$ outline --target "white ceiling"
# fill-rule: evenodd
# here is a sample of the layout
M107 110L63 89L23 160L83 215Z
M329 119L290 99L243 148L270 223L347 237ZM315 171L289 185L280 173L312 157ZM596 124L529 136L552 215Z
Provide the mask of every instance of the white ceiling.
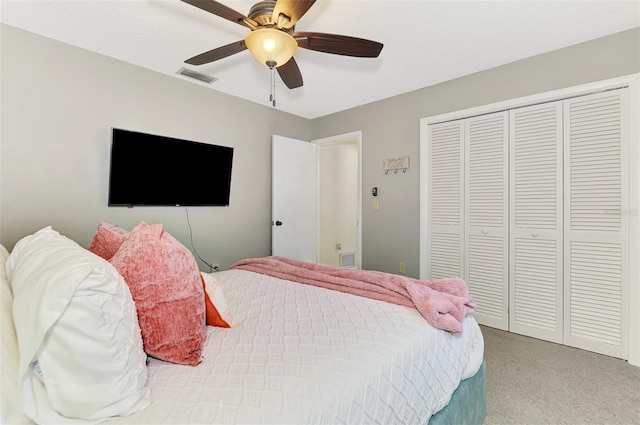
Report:
M300 49L294 55L303 75L304 87L288 90L277 76L276 95L278 109L306 118L314 118L410 91L549 51L640 26L640 1L598 1L574 0L536 1L520 0L496 1L318 0L296 25L296 30L342 34L379 41L384 44L381 55L375 59L346 57ZM186 59L203 52L244 38L248 29L178 0L1 0L0 5L0 20L4 23L166 74L193 81L176 73ZM209 88L269 106L270 76L269 69L255 61L247 50L207 65L187 67L218 78ZM246 15L255 0L219 0L224 4Z

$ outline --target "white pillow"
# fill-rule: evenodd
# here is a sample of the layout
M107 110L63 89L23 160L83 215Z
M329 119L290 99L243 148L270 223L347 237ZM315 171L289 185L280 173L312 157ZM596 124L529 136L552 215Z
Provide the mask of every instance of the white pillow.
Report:
M20 401L23 412L37 423L78 423L95 422L112 417L129 415L146 407L150 401L147 387L146 356L144 352L134 304L127 285L110 263L82 248L78 244L48 227L22 239L16 244L6 263L7 276L13 290L13 315L20 352L18 373Z
M18 406L18 348L12 314L12 303L13 299L9 283L6 278L4 266L5 261L9 254L5 247L0 245L0 328L1 332L0 337L0 354L1 364L0 374L1 378L0 397L0 423L5 424L28 424L33 423L23 415Z
M205 284L205 290L217 312L221 319L229 325L229 327L232 326L232 316L222 289L219 283L211 273L201 273Z

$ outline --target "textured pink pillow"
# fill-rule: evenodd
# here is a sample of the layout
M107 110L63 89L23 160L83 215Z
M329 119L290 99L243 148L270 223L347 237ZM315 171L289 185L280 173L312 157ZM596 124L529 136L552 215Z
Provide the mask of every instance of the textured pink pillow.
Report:
M110 260L120 247L130 232L113 224L104 222L100 222L96 233L87 249L91 252L107 260Z
M197 365L201 360L201 352L206 336L204 292L200 272L195 259L188 249L163 229L161 224L149 225L141 221L130 233L117 252L112 258L111 262L128 284L136 306L145 352L149 355L159 359L180 364Z

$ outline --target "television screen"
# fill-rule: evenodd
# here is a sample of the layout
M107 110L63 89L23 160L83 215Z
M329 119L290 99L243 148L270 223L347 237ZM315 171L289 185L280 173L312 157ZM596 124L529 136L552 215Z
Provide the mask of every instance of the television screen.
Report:
M233 148L113 128L112 132L108 206L229 206L233 153Z

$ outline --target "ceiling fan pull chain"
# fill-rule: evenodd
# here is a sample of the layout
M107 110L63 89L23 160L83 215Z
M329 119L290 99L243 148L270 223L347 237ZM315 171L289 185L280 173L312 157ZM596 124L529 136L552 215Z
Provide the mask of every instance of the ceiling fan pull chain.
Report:
M271 77L270 83L271 81L270 90L271 90L270 93L269 101L272 102L274 101L274 95L272 86L273 82L273 69L271 66L270 71L270 79Z
M275 107L276 103L275 96L275 88L274 79L275 69L273 66L270 71L271 71L271 85L270 90L271 88L271 94L270 98L272 102L273 107Z
M272 67L271 70L271 92L272 106L275 107L276 107L275 91L275 67Z
M270 75L271 79L270 91L271 89L270 98L269 97L271 103L274 108L276 106L275 93L275 68L276 64L272 61L269 61L266 63L270 70L271 76Z

